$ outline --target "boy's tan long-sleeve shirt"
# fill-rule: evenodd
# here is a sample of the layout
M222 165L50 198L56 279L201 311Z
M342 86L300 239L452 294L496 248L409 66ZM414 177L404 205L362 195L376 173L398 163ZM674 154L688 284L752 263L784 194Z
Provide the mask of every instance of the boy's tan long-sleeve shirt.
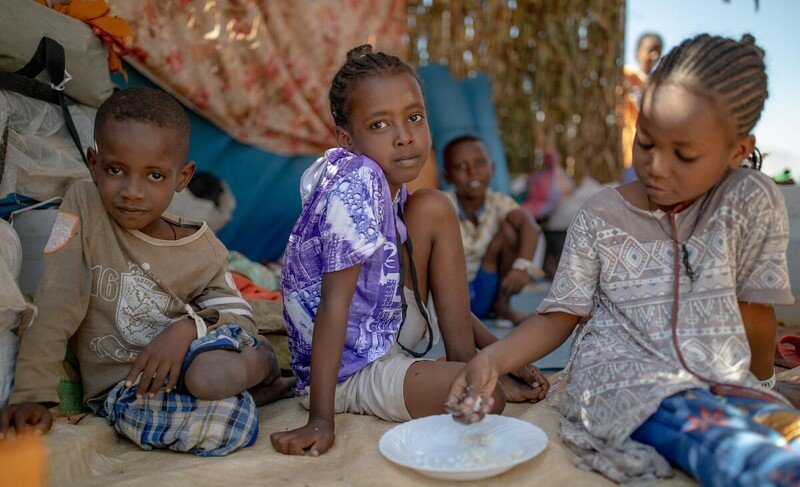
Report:
M126 377L137 354L171 324L187 316L186 303L205 322L209 331L224 324L235 324L252 333L256 333L250 306L241 296L227 270L227 250L205 224L164 215L165 219L182 226L199 227L193 235L174 241L154 239L140 232L123 229L105 210L93 182L81 181L71 187L64 199L45 250L45 270L34 301L39 311L38 317L26 332L21 343L11 404L26 402L58 403L58 373L69 340L78 360L84 388L84 402L97 411L106 392Z

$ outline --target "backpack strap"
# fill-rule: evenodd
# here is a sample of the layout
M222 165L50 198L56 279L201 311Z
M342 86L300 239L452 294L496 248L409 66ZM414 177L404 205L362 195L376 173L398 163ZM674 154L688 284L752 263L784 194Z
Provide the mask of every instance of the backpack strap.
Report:
M42 37L35 53L28 63L14 73L0 72L0 88L18 93L28 97L59 105L62 111L68 131L84 162L88 167L88 162L78 133L68 109L69 100L64 91L64 87L71 78L65 67L65 53L62 45L50 38ZM49 86L34 79L43 71L46 71L51 81Z
M65 55L63 47L53 39L43 36L33 56L25 66L16 71L16 74L32 79L39 75L41 72L46 70L51 82L52 89L59 91L63 91L64 85L72 78L66 73L65 62Z

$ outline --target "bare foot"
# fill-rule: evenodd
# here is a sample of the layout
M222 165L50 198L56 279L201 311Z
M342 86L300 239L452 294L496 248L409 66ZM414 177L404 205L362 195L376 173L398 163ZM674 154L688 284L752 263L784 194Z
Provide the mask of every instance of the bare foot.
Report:
M512 322L514 326L518 325L530 315L516 310L511 307L509 302L501 298L496 301L494 305L495 318L508 320Z
M543 399L546 392L541 387L535 389L522 381L507 375L502 375L497 379L502 388L508 402L528 402L535 403Z
M279 377L269 384L260 384L249 389L255 403L259 407L276 401L282 399L294 397L294 389L296 377Z

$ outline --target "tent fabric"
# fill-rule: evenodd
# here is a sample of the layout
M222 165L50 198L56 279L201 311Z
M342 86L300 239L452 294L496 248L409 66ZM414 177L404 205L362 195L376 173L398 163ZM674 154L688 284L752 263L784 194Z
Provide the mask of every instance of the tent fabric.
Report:
M255 484L349 486L453 486L452 482L435 480L389 462L379 452L378 444L381 435L396 425L370 416L342 414L336 416L336 441L331 450L318 458L287 456L274 451L268 436L273 432L289 430L304 425L309 414L295 397L260 408L260 434L255 444L225 457L205 458L163 450L143 451L128 441L118 436L105 420L95 417L86 417L76 425L57 423L47 438L49 481L51 485L105 486L110 484L122 486L221 485L251 485ZM543 429L549 438L549 444L542 454L500 476L463 485L489 486L496 485L532 486L552 485L599 487L616 485L598 474L583 471L575 466L578 459L559 439L558 430L562 416L542 401L537 404L512 404L507 406L505 414L531 423ZM660 486L697 485L681 472L675 478L656 484Z
M348 50L361 44L371 43L380 50L403 53L402 37L406 32L406 0L374 1L351 1L344 5L338 0L318 0L311 2L209 0L189 2L147 0L139 2L124 0L109 0L113 14L128 20L135 34L135 45L129 61L157 84L239 141L276 153L291 155L320 153L334 144L334 127L327 100L330 81L342 63Z
M315 160L316 156L285 156L268 152L236 141L199 115L187 111L190 120L191 132L189 159L196 162L197 170L209 172L227 182L238 202L232 219L217 235L229 249L238 251L255 261L280 259L292 228L300 212L299 182L303 171ZM127 83L116 74L113 80L122 87L154 85L129 65L125 67L129 75Z
M484 143L490 156L495 164L495 173L491 182L491 187L494 191L510 194L507 162L494 109L491 81L487 75L481 74L474 77L457 80L453 78L445 65L435 63L420 68L418 72L423 84L429 122L433 139L440 176L444 174L444 149L451 140L464 135L470 135L480 138ZM440 185L446 188L447 184L441 179Z

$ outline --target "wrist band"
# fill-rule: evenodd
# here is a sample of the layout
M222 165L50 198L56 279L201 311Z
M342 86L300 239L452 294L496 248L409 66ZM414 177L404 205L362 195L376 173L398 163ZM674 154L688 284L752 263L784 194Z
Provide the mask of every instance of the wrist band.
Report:
M512 269L519 270L525 272L532 278L537 279L541 279L545 274L542 270L534 264L532 260L527 259L520 257L515 259L511 267Z
M185 304L185 309L190 317L194 320L196 327L197 334L197 338L201 338L207 334L207 326L202 318L196 314L196 313L189 304Z
M766 389L770 390L774 388L776 381L776 375L774 371L772 375L769 379L768 379L761 381L760 382L761 386Z

